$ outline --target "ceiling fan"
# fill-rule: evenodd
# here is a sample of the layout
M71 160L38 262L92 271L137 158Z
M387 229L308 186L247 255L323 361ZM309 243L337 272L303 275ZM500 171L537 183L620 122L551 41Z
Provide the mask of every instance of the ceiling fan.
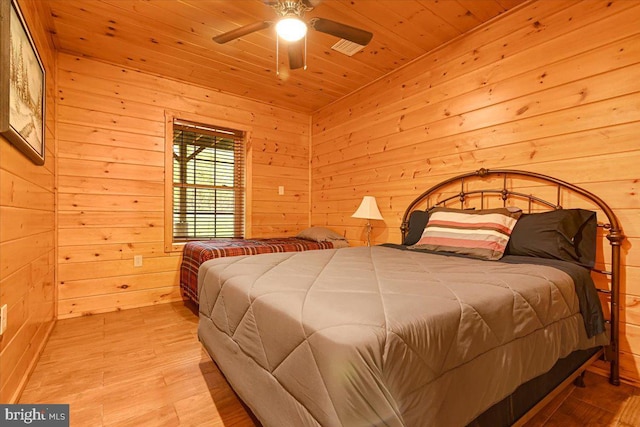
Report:
M371 32L324 18L313 18L306 23L302 20L306 12L313 10L320 0L264 0L264 3L272 7L279 17L276 21L261 21L246 25L213 37L214 42L223 44L249 34L269 28L275 23L277 35L288 43L289 69L306 68L306 35L308 27L323 33L338 37L354 44L353 49L353 54L369 43L373 36Z

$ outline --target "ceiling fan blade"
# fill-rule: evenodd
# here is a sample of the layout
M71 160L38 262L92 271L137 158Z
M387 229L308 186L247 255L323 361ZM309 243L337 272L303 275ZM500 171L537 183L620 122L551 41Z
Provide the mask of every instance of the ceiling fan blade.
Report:
M373 34L370 32L331 20L322 18L314 18L309 21L309 25L317 31L328 34L365 46L371 41Z
M306 6L310 8L314 8L318 6L321 2L323 0L302 0L302 1L305 5Z
M288 46L289 66L290 69L298 69L304 67L304 39L294 42L289 42Z
M252 33L258 31L268 28L273 24L269 21L263 21L250 24L241 27L213 37L214 41L220 44L223 44L233 40L244 36Z

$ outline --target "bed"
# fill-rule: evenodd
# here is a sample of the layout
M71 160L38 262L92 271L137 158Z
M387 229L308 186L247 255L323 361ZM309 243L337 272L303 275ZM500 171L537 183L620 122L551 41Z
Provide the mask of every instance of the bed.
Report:
M180 286L183 297L187 298L198 305L198 288L197 284L199 267L203 262L216 258L244 255L252 255L283 252L295 252L311 250L338 248L348 246L344 238L332 231L322 227L311 227L302 231L295 237L269 238L242 239L236 238L221 238L209 240L188 242L184 245L180 273Z
M216 259L203 263L199 271L199 338L235 390L265 426L417 426L512 425L556 387L579 374L597 358L606 356L610 364L610 382L619 384L617 339L618 327L619 249L624 236L613 212L600 198L572 184L532 172L484 169L447 180L422 193L407 209L402 221L403 244ZM452 217L486 224L498 217L510 225L511 239L472 246L485 254L463 253L470 249L463 244L446 246L443 231ZM549 247L549 240L530 243L540 233L539 218L580 217L574 234L568 241L553 240L565 253ZM610 271L595 268L594 251L585 248L592 242L581 234L594 223L595 212L607 220L599 224L611 246ZM591 274L605 274L610 282L607 324ZM590 210L561 209L561 201L577 198L590 205ZM556 198L552 203L531 194L536 190L549 195L549 188ZM415 243L415 224L428 217ZM466 242L477 235L463 232ZM495 254L497 246L504 246L501 256Z

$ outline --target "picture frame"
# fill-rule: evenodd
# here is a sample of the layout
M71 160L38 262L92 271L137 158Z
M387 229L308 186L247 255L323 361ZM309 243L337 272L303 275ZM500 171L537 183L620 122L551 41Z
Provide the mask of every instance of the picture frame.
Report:
M45 160L45 95L46 74L44 66L19 6L16 0L0 0L0 134L18 149L36 165L43 165Z

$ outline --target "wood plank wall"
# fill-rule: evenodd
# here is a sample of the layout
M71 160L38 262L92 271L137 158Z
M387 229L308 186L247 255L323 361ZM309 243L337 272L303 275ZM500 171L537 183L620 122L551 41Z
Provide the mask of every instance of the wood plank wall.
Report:
M309 225L309 148L310 116L129 69L60 53L58 75L59 203L59 249L58 253L59 317L63 318L161 303L180 299L179 284L180 253L164 253L164 110L210 117L213 124L218 120L240 124L251 129L251 198L248 202L251 226L247 236L262 237L292 235ZM143 267L133 267L133 255L143 255ZM278 196L278 185L285 185L285 195Z
M315 113L312 118L311 223L343 231L353 244L363 244L364 222L350 217L365 194L376 196L385 222L374 221L373 238L376 243L400 241L399 225L406 205L423 190L447 177L485 167L523 169L547 174L580 185L599 195L614 208L628 237L623 247L623 299L621 371L624 378L640 382L640 251L631 248L640 245L640 200L637 195L640 172L640 3L627 1L563 0L530 2L406 66L365 88Z
M0 136L0 305L8 304L8 329L0 338L0 402L15 403L53 327L55 315L55 172L56 165L55 114L56 57L53 44L43 24L49 17L42 3L35 0L19 0L20 6L46 69L46 101L45 164L39 167L35 165Z

